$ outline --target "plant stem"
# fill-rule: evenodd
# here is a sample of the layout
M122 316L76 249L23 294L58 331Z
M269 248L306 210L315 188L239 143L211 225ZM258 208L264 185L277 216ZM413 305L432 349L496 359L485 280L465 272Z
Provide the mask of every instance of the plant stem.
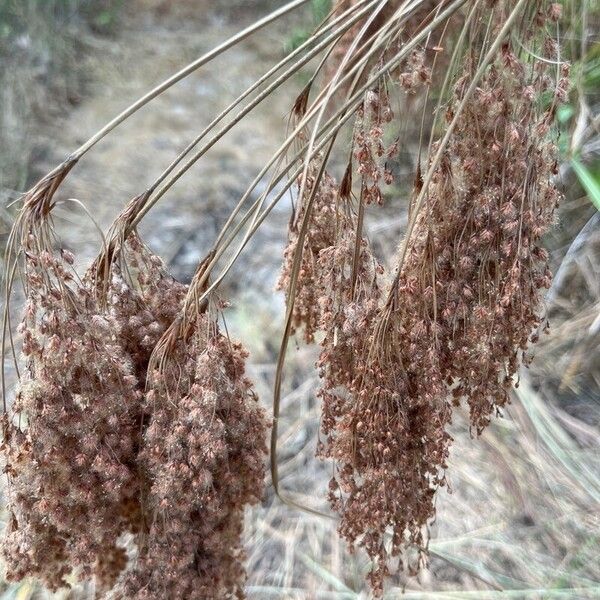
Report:
M184 67L179 71L148 92L124 110L72 153L71 158L78 160L98 142L128 118L152 100L177 83L217 56L275 20L296 8L308 2L310 0L295 0L272 12L226 40L218 46Z

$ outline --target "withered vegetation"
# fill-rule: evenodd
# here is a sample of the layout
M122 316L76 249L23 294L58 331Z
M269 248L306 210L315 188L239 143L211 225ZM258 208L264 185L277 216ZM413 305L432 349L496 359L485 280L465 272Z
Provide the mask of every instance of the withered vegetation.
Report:
M387 576L399 570L414 574L428 561L428 525L434 518L436 492L445 485L454 409L464 402L469 408L471 432L477 437L506 404L531 347L546 324L542 297L552 280L541 238L553 222L558 201L555 115L567 95L569 68L562 60L555 38L560 6L538 0L340 0L310 39L265 75L264 82L285 66L287 70L193 155L202 138L261 85L254 84L193 141L146 192L132 199L113 224L95 262L80 277L73 254L61 249L51 221L55 194L79 158L133 112L225 48L304 2L296 0L190 65L132 105L26 194L9 242L7 300L17 274L23 278L26 300L19 332L24 363L14 400L4 413L3 429L10 517L2 547L10 580L37 577L52 591L62 587L74 570L79 580L94 580L99 598L243 598L245 575L242 539L244 508L262 500L269 421L245 372L246 350L218 325L227 305L217 294L218 285L276 203L291 188L297 191L278 288L286 293L287 317L276 377L271 452L272 481L280 497L277 469L277 423L284 360L289 336L296 332L320 347L321 438L316 444L316 456L333 464L328 499L339 520L339 534L353 547L363 547L373 563L368 579L375 596L382 596ZM313 57L324 57L293 107L292 132L234 210L188 286L176 281L139 237L135 227L147 212L219 137ZM393 188L405 108L420 104L423 116L413 191L407 199L408 229L389 268L376 254L364 228L368 211L378 210ZM350 150L341 148L342 173L329 161L339 139L347 139ZM272 168L270 184L249 207L252 191ZM270 199L280 181L284 189Z

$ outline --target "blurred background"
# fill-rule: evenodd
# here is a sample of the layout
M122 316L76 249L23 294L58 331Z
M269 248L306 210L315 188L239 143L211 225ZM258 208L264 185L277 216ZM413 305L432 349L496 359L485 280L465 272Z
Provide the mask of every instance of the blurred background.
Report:
M547 299L551 330L539 343L532 367L523 372L513 402L502 419L496 419L479 439L471 439L464 413L455 418L449 476L451 491L438 493L438 518L431 528L431 565L417 578L392 580L388 598L600 598L600 7L597 0L567 0L562 34L563 50L573 63L573 92L560 113L561 181L566 195L555 227L546 239L556 277ZM141 94L196 57L284 2L269 0L0 0L0 246L4 247L19 195ZM129 199L142 191L217 113L304 38L330 8L329 0L315 0L230 50L164 94L106 138L78 164L61 189L56 225L65 247L71 249L84 267L98 252L103 232ZM143 238L162 257L176 277L187 282L239 197L284 139L292 104L310 74L309 67L256 109L198 163L145 218L140 228ZM335 523L282 505L269 485L263 504L247 514L248 598L333 599L369 598L363 579L368 567L362 554L351 555L336 535ZM274 291L286 240L292 200L283 198L223 283L222 292L231 302L226 321L231 336L242 340L251 352L250 374L264 403L270 406L276 357L283 325L284 295ZM319 349L296 342L290 350L287 363L278 456L282 489L301 503L327 511L325 496L331 467L314 459L319 424L318 379L314 365ZM388 261L402 237L418 139L407 124L398 181L383 207L369 213L367 232L382 260ZM2 599L52 598L30 581L15 585L0 584ZM56 598L92 598L90 590L76 585Z

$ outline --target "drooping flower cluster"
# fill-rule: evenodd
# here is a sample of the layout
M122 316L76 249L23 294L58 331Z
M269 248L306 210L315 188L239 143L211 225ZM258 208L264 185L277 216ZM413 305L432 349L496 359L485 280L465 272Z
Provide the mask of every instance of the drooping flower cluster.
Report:
M530 341L535 341L543 315L542 293L551 283L547 252L541 245L541 237L552 223L560 195L553 182L556 171L556 145L547 137L562 87L568 84L568 66L563 66L562 81L553 81L548 75L548 65L539 62L534 69L517 57L513 48L506 44L497 60L479 86L476 95L460 116L449 146L435 175L431 193L424 208L422 223L414 238L423 246L426 226L430 240L430 269L436 280L436 326L447 350L443 375L452 378L454 398L467 398L470 408L472 425L478 433L488 424L491 414L506 404L520 360ZM538 106L545 93L551 96L557 92L548 109L540 113ZM460 99L461 87L457 87L457 103Z
M10 517L3 548L10 580L36 576L52 589L60 588L75 567L81 580L94 578L99 596L159 599L167 597L205 598L241 596L245 577L241 536L245 505L260 500L264 476L266 418L243 371L247 352L218 332L215 322L200 314L188 343L179 338L180 311L187 288L167 275L160 260L132 233L108 268L99 258L80 282L71 267L73 257L64 251L60 256L46 250L26 253L28 304L21 329L27 365L11 415L4 420L4 449L10 481ZM151 355L163 337L174 342L168 368L155 370L152 389L144 393ZM133 533L139 557L130 566L121 536Z
M524 353L543 321L542 291L551 284L546 252L539 241L550 225L560 195L552 181L556 171L555 143L548 137L556 107L566 94L568 70L564 65L558 81L553 80L550 63L520 56L508 40L478 83L476 93L462 102L476 69L477 60L467 57L447 110L447 125L453 128L425 190L415 189L416 219L392 285L383 297L372 271L362 267L373 262L366 241L356 246L356 236L339 226L334 244L318 253L319 328L325 333L320 361L323 441L317 455L335 460L335 473L330 485L330 501L341 518L339 531L350 543L362 545L375 563L369 577L374 592L380 596L393 558L412 569L412 548L419 559L426 557L425 525L435 516L434 492L446 483L445 472L451 441L448 431L454 405L464 399L469 404L473 431L480 433L495 412L507 403L519 364L528 360ZM364 125L369 95L357 115L355 158L362 181L361 200L368 202L377 195L364 190L382 177L375 158L386 155L382 145L364 142L366 132L375 143L382 138ZM552 39L542 40L542 51L552 60L557 59ZM533 44L544 35L534 29L525 37ZM541 12L533 22L545 25ZM432 158L441 147L433 145ZM419 57L414 72L418 76Z
M14 580L29 575L38 576L52 589L62 586L64 576L77 566L82 578L104 575L100 565L105 555L114 551L119 536L130 527L121 508L136 494L134 438L139 425L136 418L142 398L130 359L119 343L120 325L112 316L99 311L91 291L76 282L71 266L72 257L67 251L58 256L46 250L35 254L33 248L26 255L25 270L28 296L24 319L20 328L23 338L23 350L27 363L10 416L5 419L4 441L9 477L9 520L4 547L9 579Z
M368 578L375 593L382 594L384 579L389 574L388 557L399 555L409 546L425 547L422 526L434 515L432 499L435 488L445 483L443 474L450 438L445 429L450 419L450 408L446 400L447 390L436 363L436 350L425 330L410 330L412 310L422 310L416 295L402 320L394 313L393 331L381 326L381 319L390 312L380 305L381 293L375 276L382 268L370 266L375 264L365 239L361 245L361 260L355 290L352 294L351 270L346 263L352 259L354 243L341 240L336 246L321 253L324 274L330 284L327 304L334 308L323 312L322 326L326 332L319 363L322 380L322 429L327 437L317 453L322 457L333 459L336 467L329 489L330 504L341 516L339 532L350 544L362 544L376 564ZM386 533L391 530L391 551L386 548ZM330 276L329 271L338 274L337 280Z
M398 139L389 143L385 138L385 134L389 132L394 116L390 103L389 95L382 85L375 89L367 91L363 101L357 110L353 138L353 157L357 165L357 171L361 179L361 195L363 204L383 204L383 195L382 186L391 184L394 178L388 162L396 157L398 149Z
M371 64L391 57L430 21L440 4L437 0L425 0L415 3L407 3L400 0L390 0L377 5L355 24L341 37L328 58L326 72L326 82L330 79L344 60L351 46L358 40L358 42L350 60L346 60L347 68L351 68L358 58L366 53L384 30L388 33L391 28L393 18L398 28L390 42L384 45L383 52L371 59ZM397 71L399 81L406 90L413 90L429 81L429 68L426 64L423 48L419 47L407 60L402 62ZM349 10L357 4L357 0L335 0L333 14L340 14ZM369 25L365 27L366 19L369 19ZM358 37L362 30L362 37Z
M163 334L172 323L180 310L187 286L177 281L165 270L162 259L149 250L135 233L128 236L123 248L123 261L127 268L121 268L118 262L112 265L110 278L111 282L107 293L109 312L121 323L120 341L132 361L136 375L145 386L148 364L152 351ZM88 279L92 279L92 273L88 273Z
M322 414L321 427L327 438L326 443L319 446L319 454L323 457L337 458L337 453L333 445L338 433L336 427L339 418L348 412L353 401L347 385L365 353L368 337L363 334L372 328L374 318L378 311L381 292L377 279L383 270L372 254L367 240L363 237L356 247L356 233L351 219L346 218L335 245L321 251L318 262L319 272L318 284L320 318L319 326L324 335L321 345L322 349L318 363L322 384L319 394L322 399Z
M552 181L556 168L555 146L548 136L558 103L565 99L569 69L559 64L555 43L544 35L545 19L556 20L560 11L552 4L547 14L526 11L514 41L507 39L492 63L480 71L481 62L514 1L479 3L468 39L472 43L446 109L447 143L434 143L425 180L418 169L409 215L411 225L390 285L363 232L366 205L382 203L382 186L393 181L389 163L399 146L390 140L395 123L387 85L394 79L408 92L429 83L428 50L419 46L368 92L356 110L349 165L340 184L324 170L323 156L312 157L292 221L280 284L293 308L292 327L312 343L319 332L323 439L317 455L335 462L328 498L340 517L339 531L351 546L363 546L374 563L368 578L376 596L382 596L385 578L395 566L418 567L426 556L425 527L435 515L435 492L445 484L453 405L467 402L473 431L480 433L508 401L518 368L544 322L541 296L551 277L540 239L551 223L559 195ZM56 590L75 567L81 579L95 578L98 597L156 600L169 597L199 599L243 597L244 571L241 537L244 508L260 500L264 476L266 419L245 373L246 351L219 331L214 299L202 300L208 277L202 264L190 288L176 282L130 229L148 196L138 196L116 223L109 245L82 281L76 275L69 252L56 252L49 222L54 189L67 171L58 171L28 198L20 227L27 300L21 331L26 366L12 410L3 420L3 445L9 482L9 518L3 548L10 580L34 575ZM437 2L386 3L359 43L367 50L380 33L396 32L364 66L362 77L377 70L442 6ZM339 50L347 52L361 22L340 40ZM130 561L122 541L129 534L136 554ZM360 63L360 52L346 63L348 69Z
M170 597L208 600L214 598L242 597L245 577L241 536L245 506L259 501L263 491L266 419L244 371L246 351L218 332L216 322L203 313L196 317L192 332L184 334L177 327L178 343L159 369L153 373L151 387L145 398L150 421L144 435L144 449L140 458L150 484L144 504L147 533L139 543L139 555L133 568L125 575L112 594L114 598L155 599ZM188 337L185 343L179 335Z
M140 531L140 484L137 465L146 368L151 351L179 307L182 289L160 269L159 261L132 236L126 246L133 267L137 267L137 281L126 284L115 266L104 301L100 299L93 269L80 281L73 268L74 256L66 251L54 252L48 241L52 235L47 221L25 221L30 232L25 239L25 282L28 298L20 331L26 364L11 411L4 419L4 450L9 481L8 493L10 518L3 546L8 578L15 581L27 576L39 577L52 590L65 585L65 577L75 569L80 579L95 578L99 593L110 588L126 564L125 550L117 544L122 533Z
M49 175L28 195L13 234L22 244L27 300L25 315L20 330L27 371L21 376L16 400L3 421L3 448L9 480L9 522L2 547L9 581L35 576L53 591L64 586L73 569L80 580L94 579L97 597L161 599L167 597L209 598L242 595L244 576L241 536L244 506L261 498L264 466L266 419L244 372L245 350L217 332L216 323L198 313L190 344L179 328L197 294L167 274L161 262L129 228L145 197L135 197L116 220L101 253L81 280L73 269L74 255L53 249L55 239L49 217L49 197L56 179ZM174 350L176 361L150 367L152 354L166 343ZM135 545L139 559L132 565L124 544L128 537ZM153 388L146 394L146 382L149 371L156 375Z

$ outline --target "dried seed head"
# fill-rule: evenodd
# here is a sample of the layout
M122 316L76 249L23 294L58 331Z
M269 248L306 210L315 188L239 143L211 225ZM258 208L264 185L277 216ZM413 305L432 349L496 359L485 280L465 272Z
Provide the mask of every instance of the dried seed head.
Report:
M265 415L244 372L245 350L218 332L216 322L202 313L195 320L185 342L180 343L162 364L163 373L152 378L152 386L147 396L147 410L151 419L144 436L144 448L140 457L150 485L146 502L149 528L135 564L121 579L113 591L113 597L137 599L174 597L196 599L231 597L242 594L245 577L241 541L244 506L260 501L263 490L266 424Z
M37 576L54 590L62 584L62 578L75 567L81 567L81 577L89 577L102 554L115 545L117 539L128 527L119 510L121 501L135 490L135 455L130 443L120 443L119 438L132 439L135 435L141 397L129 358L119 343L120 326L117 320L100 312L90 291L68 275L72 259L64 252L56 254L45 251L36 256L31 251L26 259L25 272L29 301L22 326L23 350L28 363L17 392L18 399L13 408L16 416L6 422L6 456L11 471L10 488L10 509L14 518L3 543L9 579L18 579L25 574ZM39 264L46 270L43 279L36 277ZM45 557L45 547L53 545L58 549ZM26 416L26 429L20 430L20 415ZM120 437L112 427L116 415ZM47 293L51 290L61 290L60 294Z
M332 506L341 516L340 533L352 544L363 545L375 565L369 577L375 595L381 595L391 556L404 555L407 548L424 549L424 528L435 514L434 494L443 485L451 438L447 432L453 406L463 398L469 403L472 428L479 433L509 400L508 392L532 333L540 326L542 307L541 292L551 281L539 238L552 223L559 193L553 184L556 144L547 139L554 108L539 112L541 94L555 88L558 102L564 95L560 85L552 86L550 63L533 64L520 58L509 41L478 84L478 94L466 101L419 211L400 267L384 307L370 303L371 293L355 304L345 293L343 270L350 254L339 237L332 248L321 251L319 264L330 292L321 303L321 326L326 333L321 358L324 442L319 448L319 456L334 459L336 471L328 493ZM448 108L449 122L456 117L474 71L468 63L455 83L453 99ZM364 138L358 136L356 164L367 163L369 154L360 148ZM371 93L363 104L363 113L378 103ZM384 544L386 531L392 534L391 549ZM362 315L359 329L351 325L357 314ZM550 59L555 46L547 44ZM371 174L363 164L363 176Z

